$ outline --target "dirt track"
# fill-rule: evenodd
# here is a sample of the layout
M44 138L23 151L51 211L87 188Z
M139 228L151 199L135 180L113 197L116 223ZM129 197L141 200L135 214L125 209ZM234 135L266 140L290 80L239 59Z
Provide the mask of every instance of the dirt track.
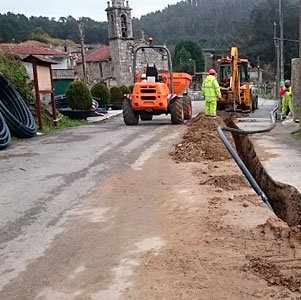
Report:
M177 161L191 161L187 163L181 163L175 166L174 174L188 173L184 182L189 182L185 197L171 197L164 200L161 212L161 226L167 245L155 255L151 251L143 256L143 264L139 268L135 278L135 285L127 291L123 299L192 299L217 300L226 299L230 300L249 299L301 299L301 262L300 227L290 228L286 224L272 215L261 202L256 194L250 189L232 160L227 160L215 132L216 125L222 120L209 120L201 116L191 124L182 141L175 148L171 155ZM202 138L206 137L205 132L210 132L210 139L217 150L218 158L207 154L207 143L193 135L202 129ZM183 149L190 150L183 159L179 158ZM198 193L197 201L190 199L193 193ZM200 153L203 159L198 159ZM197 189L192 186L198 184Z
M272 215L249 187L232 160L227 159L227 154L216 134L216 126L220 120L204 119L200 116L196 122L192 120L189 134L185 134L185 126L169 126L169 120L160 119L135 127L125 127L120 119L113 120L105 124L74 129L37 139L17 146L2 156L2 163L7 165L2 191L2 223L8 224L1 228L0 277L0 300L156 300L199 299L203 300L280 299L301 299L298 291L301 265L300 231L298 227L291 229L278 219L269 219ZM198 150L185 158L186 163L171 159L188 146ZM190 140L194 138L193 131L201 128L205 132L202 139ZM39 185L27 185L29 176L39 176ZM215 146L208 152L204 151L211 140ZM89 159L79 159L84 153L90 153ZM18 161L26 172L14 167ZM13 177L17 184L12 188L9 184ZM19 195L18 203L13 196L14 192ZM93 137L93 143L84 141ZM219 153L219 157L214 157L214 153ZM5 218L13 220L6 223Z

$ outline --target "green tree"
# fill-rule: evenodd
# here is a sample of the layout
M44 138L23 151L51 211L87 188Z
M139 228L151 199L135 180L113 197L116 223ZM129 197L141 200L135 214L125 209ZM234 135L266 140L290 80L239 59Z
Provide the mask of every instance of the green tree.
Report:
M189 70L192 70L188 73L193 74L193 64L195 63L196 71L200 72L204 70L204 59L201 47L200 46L197 42L190 40L184 40L178 43L177 42L175 49L174 62L177 66L179 54L181 52L183 53L180 55L183 55L187 57L187 55L183 50L183 49L187 51L188 52L190 57L187 59L191 59L187 65L190 65Z
M193 69L191 56L189 52L183 47L178 51L176 53L174 59L174 71L181 72L186 72L192 74L193 74Z

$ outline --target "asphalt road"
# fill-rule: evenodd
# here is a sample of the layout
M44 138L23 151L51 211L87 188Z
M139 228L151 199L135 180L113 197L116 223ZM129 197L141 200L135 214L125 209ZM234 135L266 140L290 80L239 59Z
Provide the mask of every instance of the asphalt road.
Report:
M141 122L139 126L126 127L121 116L106 122L60 131L25 141L18 142L0 154L0 300L77 300L81 299L96 300L118 300L123 291L130 287L130 279L139 264L139 256L148 251L158 251L164 244L164 237L161 236L160 221L156 221L159 207L151 204L156 200L186 193L191 180L184 175L174 174L168 156L170 149L185 130L185 126L171 126L169 116L160 116L149 122ZM260 110L250 117L267 117L270 109L270 102L262 101ZM194 112L198 113L203 107L203 102L194 102Z
M121 116L105 122L56 132L29 140L18 142L5 151L0 152L0 280L0 299L52 299L118 299L119 291L126 287L126 280L121 280L125 274L132 273L131 269L137 262L133 259L122 262L123 255L129 251L135 256L139 256L140 252L159 247L162 241L158 235L159 230L153 228L154 209L150 207L152 197L161 192L157 187L160 175L160 165L151 175L145 167L146 162L151 163L163 151L169 151L171 145L183 131L185 126L170 126L170 116L155 117L152 122L141 122L140 126L126 127ZM196 113L200 110L201 102L194 104ZM77 281L78 276L84 276L85 280Z

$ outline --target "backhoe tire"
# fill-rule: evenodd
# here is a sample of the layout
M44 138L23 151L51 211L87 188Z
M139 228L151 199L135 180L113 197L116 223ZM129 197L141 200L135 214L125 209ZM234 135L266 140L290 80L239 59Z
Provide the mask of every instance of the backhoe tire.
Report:
M132 108L131 102L127 99L125 99L123 103L123 118L126 125L137 125L139 121L139 117L137 113L135 113L135 112Z
M185 120L190 120L192 117L192 108L191 99L189 97L185 96L184 95L183 100L184 117Z
M169 107L171 115L171 120L172 124L183 124L184 122L184 113L183 102L181 98L176 97L175 99L171 100L171 102L169 105Z
M151 121L153 119L153 115L147 114L142 115L144 114L140 115L140 119L143 121Z

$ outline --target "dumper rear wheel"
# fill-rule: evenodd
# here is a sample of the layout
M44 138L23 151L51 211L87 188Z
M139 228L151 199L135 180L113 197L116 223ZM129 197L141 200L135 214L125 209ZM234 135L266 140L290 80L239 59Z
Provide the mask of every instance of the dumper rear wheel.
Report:
M184 113L183 102L181 98L176 97L176 98L170 101L169 107L171 115L171 120L172 124L183 124L184 122Z
M183 103L184 115L184 119L186 120L190 120L192 117L192 108L191 99L189 97L185 96L184 98L183 96Z
M139 117L138 115L132 108L131 102L127 99L125 99L123 103L123 115L124 121L126 125L137 125L139 121Z

